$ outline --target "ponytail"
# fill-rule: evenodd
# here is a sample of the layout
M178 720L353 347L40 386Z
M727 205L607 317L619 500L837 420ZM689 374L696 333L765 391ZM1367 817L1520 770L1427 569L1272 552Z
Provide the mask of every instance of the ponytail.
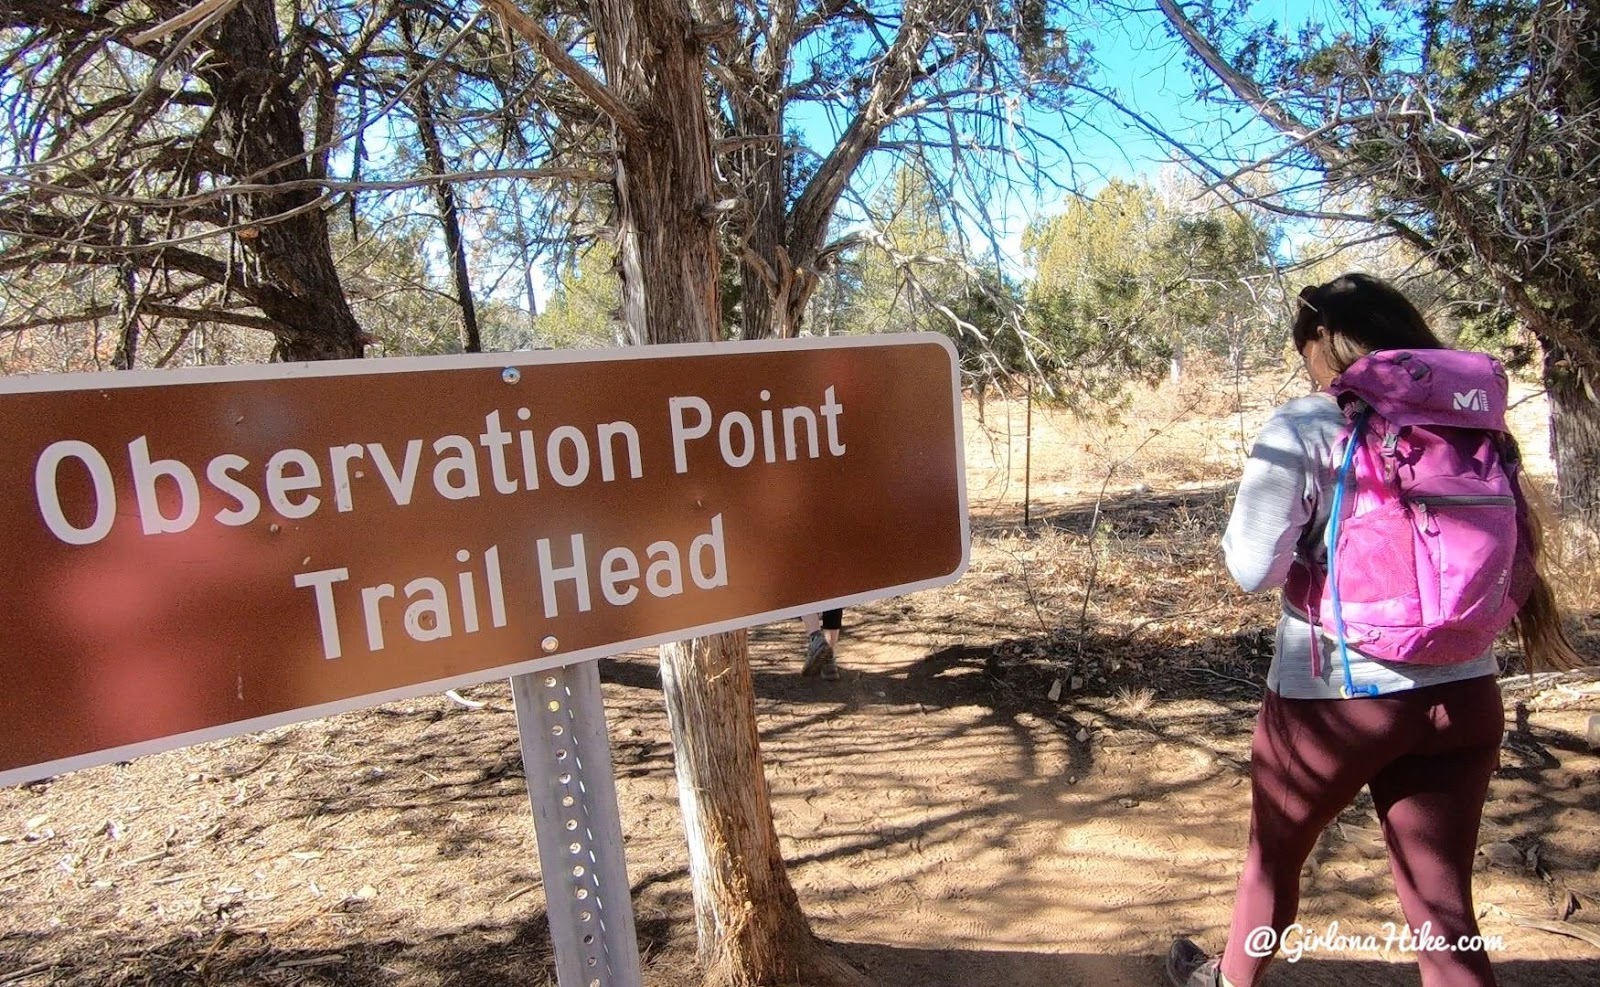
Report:
M1544 500L1521 467L1521 459L1515 440L1507 436L1515 469L1520 510L1518 538L1525 540L1531 581L1527 595L1513 623L1530 672L1538 666L1546 666L1555 670L1567 670L1584 666L1586 662L1573 646L1565 631L1562 612L1544 572L1544 556L1547 509Z

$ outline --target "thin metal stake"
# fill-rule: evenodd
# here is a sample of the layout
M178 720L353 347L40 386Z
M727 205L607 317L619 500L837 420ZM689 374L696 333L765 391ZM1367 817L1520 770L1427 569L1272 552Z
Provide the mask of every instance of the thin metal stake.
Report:
M641 987L641 969L597 661L589 661L511 678L528 791L533 812L559 987Z
M1024 503L1024 526L1026 530L1031 527L1031 457L1032 437L1033 379L1030 375L1027 379L1025 458Z

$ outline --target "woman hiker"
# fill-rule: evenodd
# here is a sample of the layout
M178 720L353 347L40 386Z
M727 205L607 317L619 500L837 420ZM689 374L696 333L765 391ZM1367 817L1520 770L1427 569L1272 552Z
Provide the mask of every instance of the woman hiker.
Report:
M1277 410L1259 436L1242 477L1222 545L1230 573L1247 593L1283 589L1284 606L1252 745L1250 834L1225 948L1213 957L1188 940L1175 941L1167 960L1168 978L1179 987L1255 987L1298 912L1301 870L1322 829L1367 786L1377 807L1406 924L1453 948L1418 950L1423 987L1494 987L1489 957L1473 939L1478 933L1470 880L1480 821L1505 726L1496 660L1489 646L1429 655L1429 664L1381 660L1359 650L1374 637L1351 643L1312 608L1308 588L1328 578L1325 533L1336 502L1346 417L1329 385L1373 350L1418 350L1416 367L1451 355L1402 292L1377 278L1353 273L1301 292L1291 334L1318 393L1292 400ZM1500 593L1504 617L1514 625L1529 661L1565 668L1582 664L1561 628L1561 616L1537 564L1540 525L1526 491L1493 499L1515 518L1500 531L1520 532L1525 548L1519 586ZM1380 539L1368 539L1365 558L1346 558L1354 537L1337 554L1338 571L1359 581L1395 561ZM1456 409L1488 406L1488 397L1471 390L1453 395ZM1507 434L1499 440L1512 472L1521 483L1514 441Z

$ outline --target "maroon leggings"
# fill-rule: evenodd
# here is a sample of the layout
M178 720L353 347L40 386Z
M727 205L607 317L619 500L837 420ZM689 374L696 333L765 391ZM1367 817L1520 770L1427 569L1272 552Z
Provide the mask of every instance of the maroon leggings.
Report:
M1272 956L1250 957L1245 944L1253 929L1269 925L1281 935L1295 920L1299 906L1301 870L1322 831L1365 785L1369 786L1389 849L1391 869L1406 921L1414 931L1431 922L1430 935L1452 943L1478 934L1470 882L1481 815L1491 777L1497 767L1505 717L1498 683L1492 675L1380 697L1345 700L1294 700L1267 691L1254 735L1251 764L1252 800L1250 838L1223 960L1223 972L1236 987L1255 986ZM1485 951L1417 951L1424 987L1495 987ZM1341 933L1384 940L1385 928L1355 929L1344 921Z

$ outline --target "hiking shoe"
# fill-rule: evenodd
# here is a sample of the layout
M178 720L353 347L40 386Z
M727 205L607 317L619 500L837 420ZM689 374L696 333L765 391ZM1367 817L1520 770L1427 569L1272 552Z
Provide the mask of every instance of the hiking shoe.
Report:
M1178 939L1171 946L1166 963L1167 976L1173 987L1221 987L1220 958L1210 957L1194 943L1187 939Z
M825 680L837 680L839 676L833 649L821 631L815 631L808 635L805 661L800 672L804 676L820 675Z

